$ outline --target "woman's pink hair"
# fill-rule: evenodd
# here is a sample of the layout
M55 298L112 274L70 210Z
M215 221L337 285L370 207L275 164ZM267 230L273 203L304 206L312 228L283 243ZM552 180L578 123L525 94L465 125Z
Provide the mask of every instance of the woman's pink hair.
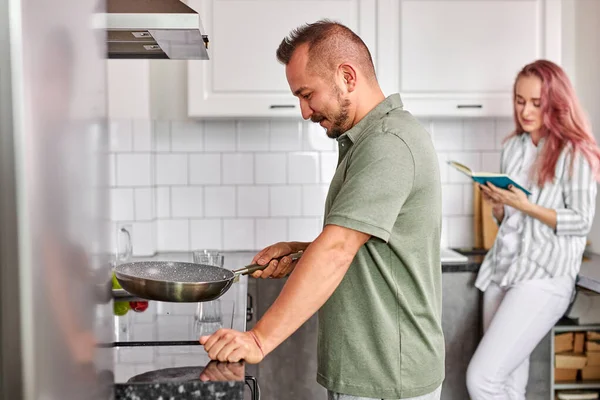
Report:
M569 79L563 69L553 62L545 60L539 60L527 65L518 73L513 89L513 100L516 100L516 86L519 78L529 76L537 76L541 81L541 98L542 126L540 130L541 137L545 138L544 149L540 159L536 163L537 167L535 173L540 187L546 182L552 181L555 176L556 164L560 154L566 145L571 144L573 156L579 152L589 161L595 179L600 181L600 151ZM514 114L516 129L509 137L522 134L524 131L518 120L516 108ZM574 156L570 159L573 163Z

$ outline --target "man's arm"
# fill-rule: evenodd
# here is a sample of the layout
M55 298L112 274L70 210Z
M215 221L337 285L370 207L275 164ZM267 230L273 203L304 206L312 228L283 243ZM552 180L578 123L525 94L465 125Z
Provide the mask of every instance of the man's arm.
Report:
M210 358L214 360L236 362L243 359L250 363L257 363L293 333L323 305L340 283L359 249L371 236L355 230L335 225L327 225L322 232L307 248L286 283L279 296L261 319L250 332L244 332L222 329L209 337L201 337L200 341L204 346Z
M276 300L253 329L262 346L265 355L274 349L293 333L319 309L332 294L340 283L360 247L369 239L370 235L361 232L335 225L327 225L319 236L308 247Z

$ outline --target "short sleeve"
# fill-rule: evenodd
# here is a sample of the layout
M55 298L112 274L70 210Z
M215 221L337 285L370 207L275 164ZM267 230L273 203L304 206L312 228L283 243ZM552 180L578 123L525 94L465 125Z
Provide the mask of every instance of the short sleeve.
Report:
M397 136L391 133L372 133L366 138L359 142L350 154L342 187L332 202L331 208L325 218L325 224L337 225L353 229L377 237L386 242L389 240L391 232L400 212L414 185L415 173L414 159L408 145Z

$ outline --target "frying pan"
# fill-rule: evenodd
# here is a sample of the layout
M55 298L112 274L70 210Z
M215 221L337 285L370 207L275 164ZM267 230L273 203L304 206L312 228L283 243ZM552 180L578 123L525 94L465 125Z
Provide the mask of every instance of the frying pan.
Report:
M185 262L153 261L141 261L119 264L114 270L116 278L124 290L133 295L144 299L168 302L202 302L215 300L225 293L239 276L249 274L266 268L268 264L264 266L256 264L232 271L221 267ZM294 261L301 257L302 252L287 255Z

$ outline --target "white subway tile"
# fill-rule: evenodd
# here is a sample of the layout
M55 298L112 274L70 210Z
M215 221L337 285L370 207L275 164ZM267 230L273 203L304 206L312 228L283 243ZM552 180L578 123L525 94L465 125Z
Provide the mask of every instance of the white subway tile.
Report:
M466 119L463 123L463 150L493 150L495 147L494 139L495 129L495 124L493 119L473 118L475 119Z
M448 160L456 161L468 167L474 172L481 172L481 154L474 152L469 153L467 152L457 152L447 154ZM448 181L452 183L468 183L473 181L468 177L454 168L450 166L449 167Z
M187 154L156 154L156 185L184 185L188 183L188 177Z
M255 182L258 184L285 184L287 179L287 155L284 153L257 153L255 156L255 163L256 167L255 174Z
M133 120L133 150L137 152L150 152L154 150L153 141L153 128L151 120Z
M290 218L288 221L288 240L295 241L312 241L319 235L322 230L322 227L319 222L319 218Z
M137 374L136 369L136 364L120 364L115 362L114 369L114 376L115 382L127 382L129 379ZM115 349L115 355L121 349L119 348ZM116 355L114 359L117 359Z
M223 223L224 232L223 239L224 237L223 250L255 250L255 234L254 219L225 219Z
M473 183L471 184L466 184L463 186L464 196L464 201L463 206L464 206L462 214L466 216L470 215L472 216L473 214L474 198L474 185Z
M244 120L238 122L238 140L237 151L267 151L269 148L269 122L266 120L252 121L254 120Z
M154 189L150 188L136 188L134 193L135 199L135 219L138 221L145 221L154 219L155 215L154 206Z
M117 185L116 170L116 158L115 154L109 154L107 159L108 165L108 182L110 187L113 187Z
M110 144L109 148L113 152L128 152L132 150L132 124L130 120L114 120L110 122L109 132Z
M189 154L190 170L190 184L221 184L221 154Z
M191 250L204 249L220 249L223 247L222 236L222 223L220 219L202 219L198 220L190 220L191 238Z
M337 167L338 157L338 152L320 152L321 178L321 183L330 183L335 173Z
M234 154L223 154L222 165L223 163L223 184L252 184L254 177L254 154L248 154L236 153Z
M156 190L156 217L162 219L171 218L171 198L170 187L158 187L154 190Z
M335 140L328 137L325 129L318 124L308 121L304 121L304 133L305 131L304 139L304 151L331 151L335 150L337 146L337 142Z
M116 221L130 221L134 220L134 204L133 189L125 188L110 188L111 220Z
M452 248L461 247L472 247L474 244L474 233L473 218L464 216L460 217L448 217L449 225L448 245Z
M448 246L448 218L443 216L442 220L441 239L441 247L443 248L447 248Z
M157 252L157 247L156 226L154 221L150 222L136 222L132 223L132 232L131 232L133 252L133 256L152 256Z
M481 153L481 171L484 172L500 173L500 164L501 154L499 150L494 152L489 152Z
M117 154L117 186L152 186L152 175L151 154Z
M205 217L234 217L236 214L236 191L234 186L219 186L217 187L205 187Z
M264 219L260 218L256 220L256 249L262 249L268 246L281 241L288 241L287 218L276 218Z
M183 303L161 302L157 302L157 316L170 315L176 315L187 316L191 317L195 315L198 307L198 303Z
M294 184L304 183L303 184L317 183L320 181L319 158L318 153L308 152L300 152L296 153L290 153L288 156L288 182Z
M515 123L513 118L499 118L495 120L495 146L496 150L502 150L503 146L503 142L505 138L509 136L511 133L515 131L516 127Z
M205 121L205 151L235 151L236 147L236 138L235 121Z
M158 251L190 251L189 240L189 220L157 220L157 243Z
M269 188L265 186L262 187L258 186L239 186L237 189L237 215L240 217L265 217L269 215Z
M324 214L324 210L325 200L327 195L328 189L328 185L307 185L302 188L303 196L302 204L303 208L303 216L309 216L322 217Z
M191 121L171 121L171 151L176 152L190 152L203 151L204 145L203 123L202 122L190 120Z
M274 186L270 188L270 217L302 216L302 212L301 201L302 197L301 186Z
M445 216L459 215L463 215L463 205L464 185L458 184L443 184L442 187L442 214Z
M300 151L302 148L302 122L298 121L270 121L270 151Z
M184 218L203 217L203 199L204 195L202 187L195 187L192 186L188 187L171 187L172 216L176 218L182 217Z
M171 152L171 133L170 129L171 127L169 121L154 121L154 140L155 150L158 152Z
M438 119L431 122L431 130L435 147L437 151L457 150L461 150L463 146L463 129L462 120L456 119Z

